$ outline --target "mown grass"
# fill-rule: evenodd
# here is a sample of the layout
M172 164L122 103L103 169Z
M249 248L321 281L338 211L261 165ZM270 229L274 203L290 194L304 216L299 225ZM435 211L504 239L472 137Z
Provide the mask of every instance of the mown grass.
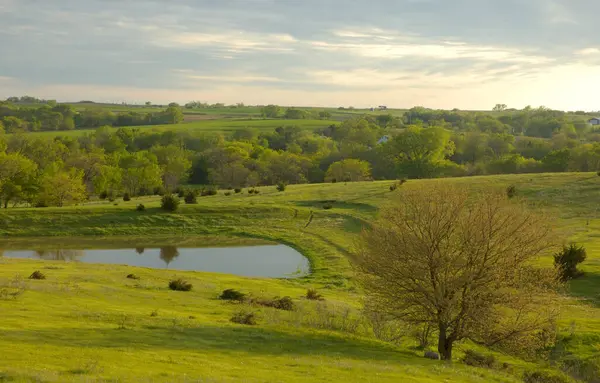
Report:
M285 192L278 192L275 187L262 187L258 195L241 194L200 197L197 205L182 205L177 213L161 212L158 197L137 198L114 205L101 202L66 208L19 208L0 211L0 233L5 248L46 243L97 246L108 243L112 246L142 241L152 244L185 242L190 245L205 241L264 240L288 244L305 254L311 262L312 275L292 280L249 278L199 272L164 271L130 267L77 264L0 258L0 285L7 285L16 275L27 276L40 269L48 278L42 281L24 280L25 293L16 300L0 300L0 353L0 374L18 380L69 381L118 379L128 381L199 381L234 382L294 381L517 382L523 369L534 366L502 355L514 367L504 372L474 369L456 362L452 365L425 360L410 340L396 346L375 340L366 323L360 321L361 294L352 278L351 257L357 234L376 216L379 209L396 198L389 181L288 186ZM588 251L584 278L571 283L569 294L559 303L566 307L558 325L562 333L571 336L565 350L579 358L597 358L600 341L600 220L595 203L600 195L600 177L589 172L410 181L400 188L411 188L421 184L448 183L465 184L474 189L503 189L514 184L518 195L533 207L548 211L560 237L584 244ZM300 309L290 313L263 307L226 303L216 299L221 291L230 287L259 297L291 296ZM241 309L257 311L259 319L257 326L235 325L228 320ZM302 298L308 288L315 288L326 297L326 309ZM195 286L191 292L169 291L168 281L177 278L183 278ZM335 325L319 318L337 306ZM147 206L146 212L134 211L140 201ZM325 202L334 205L330 210L322 209ZM545 264L551 266L551 254L546 255ZM134 272L140 280L125 278Z

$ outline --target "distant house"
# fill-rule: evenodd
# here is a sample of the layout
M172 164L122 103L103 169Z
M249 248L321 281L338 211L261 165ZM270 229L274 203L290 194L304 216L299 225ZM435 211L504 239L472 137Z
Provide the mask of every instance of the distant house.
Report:
M387 110L387 106L381 105L380 107L379 105L379 110Z
M600 118L596 117L592 118L587 122L591 125L596 126L600 125Z
M378 144L380 144L387 143L389 140L390 139L389 136L385 135L383 136L378 140Z

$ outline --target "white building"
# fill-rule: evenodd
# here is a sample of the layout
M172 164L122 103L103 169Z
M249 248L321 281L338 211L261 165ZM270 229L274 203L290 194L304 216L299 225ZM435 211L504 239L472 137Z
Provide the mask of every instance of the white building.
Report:
M594 118L592 118L587 122L591 125L596 126L600 125L600 118L596 117Z

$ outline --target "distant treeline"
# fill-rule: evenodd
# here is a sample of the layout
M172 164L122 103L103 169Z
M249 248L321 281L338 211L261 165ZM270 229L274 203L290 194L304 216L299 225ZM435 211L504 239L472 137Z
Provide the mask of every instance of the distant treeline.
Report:
M13 133L21 131L50 131L71 130L81 128L93 128L107 125L116 127L127 126L174 124L183 121L183 113L179 107L169 107L163 111L144 113L129 111L115 113L103 108L92 108L77 112L70 104L58 104L51 102L38 106L19 106L6 102L0 104L0 126L6 133Z

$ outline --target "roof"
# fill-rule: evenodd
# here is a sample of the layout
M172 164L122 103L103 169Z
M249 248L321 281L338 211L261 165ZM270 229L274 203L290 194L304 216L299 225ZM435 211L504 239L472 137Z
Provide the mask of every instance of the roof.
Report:
M587 121L595 120L599 120L600 122L600 117L593 117L591 118Z

